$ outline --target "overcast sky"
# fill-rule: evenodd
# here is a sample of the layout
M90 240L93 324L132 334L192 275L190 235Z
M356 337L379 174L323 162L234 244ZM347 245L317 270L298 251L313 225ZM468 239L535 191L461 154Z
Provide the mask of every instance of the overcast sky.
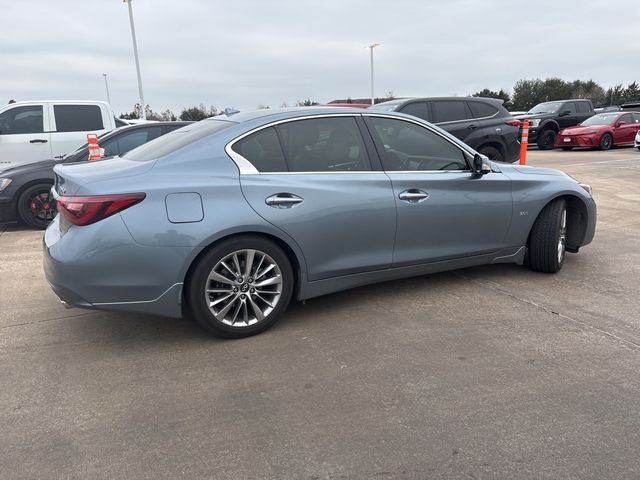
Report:
M369 52L362 47L375 41L382 45L375 50L376 97L391 91L397 96L467 95L483 88L510 89L518 79L557 76L567 80L591 78L605 87L640 80L638 61L640 53L640 1L634 0L599 1L595 0L565 0L526 2L511 0L290 0L133 0L145 100L154 110L173 109L177 114L182 107L197 104L253 109L260 105L275 107L310 98L324 103L337 98L369 97ZM121 0L0 0L2 24L0 43L0 105L10 100L57 99L106 99L102 72L108 72L111 100L116 113L130 111L138 96L127 8Z

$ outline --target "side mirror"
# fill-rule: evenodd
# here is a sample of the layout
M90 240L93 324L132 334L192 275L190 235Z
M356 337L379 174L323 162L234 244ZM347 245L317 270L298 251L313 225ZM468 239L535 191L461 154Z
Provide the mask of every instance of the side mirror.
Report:
M487 163L488 158L480 154L476 153L473 159L473 173L477 175L484 175L491 172L491 166Z
M623 120L619 121L616 125L618 127L622 126L627 124L627 122Z
M571 114L571 111L569 110L565 110L563 111L558 115L561 117L566 116Z

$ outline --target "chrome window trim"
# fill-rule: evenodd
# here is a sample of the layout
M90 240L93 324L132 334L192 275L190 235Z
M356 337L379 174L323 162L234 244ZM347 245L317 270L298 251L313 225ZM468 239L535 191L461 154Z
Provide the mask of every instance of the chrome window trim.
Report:
M455 120L451 121L434 123L436 125L444 125L461 122L466 122L480 120L485 120L493 118L497 116L500 112L496 111L497 112L493 115L485 117L474 117L469 119Z
M232 149L235 143L252 134L267 128L286 123L309 119L340 117L350 117L356 119L358 116L363 117L373 117L386 118L408 122L424 128L437 135L471 157L476 153L470 147L457 144L428 124L401 116L391 114L372 112L366 112L362 113L339 113L321 114L277 120L254 128L229 141L225 146L224 150L234 162L238 168L241 175L290 175L313 174L370 174L375 173L379 174L392 173L471 173L471 168L464 170L427 170L413 171L405 170L395 171L377 170L355 171L320 171L298 172L260 172L245 158ZM466 159L469 167L469 159Z

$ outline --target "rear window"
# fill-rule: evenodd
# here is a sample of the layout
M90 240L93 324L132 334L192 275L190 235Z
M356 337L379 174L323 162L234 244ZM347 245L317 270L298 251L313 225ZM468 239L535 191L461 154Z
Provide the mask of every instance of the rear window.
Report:
M415 102L405 105L400 111L403 113L415 116L422 119L426 120L430 120L428 113L427 106L426 102Z
M57 132L70 132L87 131L102 130L104 127L100 107L96 105L54 105L54 113Z
M495 116L498 112L498 109L494 106L487 103L476 101L469 101L468 104L471 110L472 114L474 118L483 118Z
M236 122L220 120L213 120L207 119L179 129L166 134L127 153L123 157L129 160L140 161L148 161L156 159L174 152L183 147L214 133L225 129L237 124Z
M577 111L580 113L587 113L591 111L591 107L589 103L585 102L577 102Z

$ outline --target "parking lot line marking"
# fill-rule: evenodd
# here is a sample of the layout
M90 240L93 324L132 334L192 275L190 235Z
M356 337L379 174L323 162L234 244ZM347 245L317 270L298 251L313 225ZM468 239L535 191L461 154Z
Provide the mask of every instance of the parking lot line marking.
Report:
M587 166L595 164L602 164L618 162L634 162L638 161L638 160L631 158L625 158L623 159L617 159L601 161L597 161L585 163L581 163L564 165L563 167L572 166Z
M485 282L471 278L455 270L453 274L463 279L494 290L510 297L517 301L533 306L544 311L549 314L555 315L561 318L595 331L601 334L631 347L634 351L640 348L640 344L631 340L623 338L613 333L590 324L586 322L569 316L556 311L530 300L518 296L499 286L493 282Z

